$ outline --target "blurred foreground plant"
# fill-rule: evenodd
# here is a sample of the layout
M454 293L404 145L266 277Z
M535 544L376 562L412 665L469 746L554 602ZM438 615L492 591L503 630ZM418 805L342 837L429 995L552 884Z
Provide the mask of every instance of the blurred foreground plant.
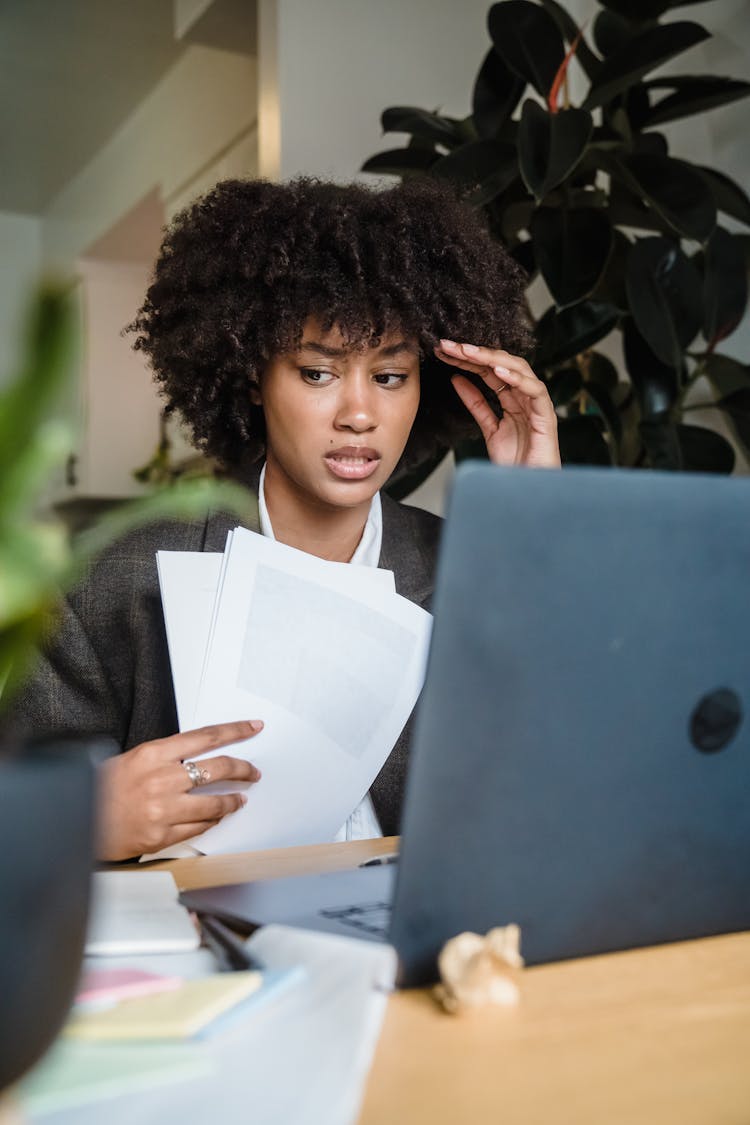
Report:
M65 463L74 445L74 425L62 404L74 378L77 323L72 295L64 286L50 283L41 288L32 307L22 371L0 394L0 690L2 706L26 672L43 631L53 622L54 606L62 590L75 583L90 559L110 542L136 525L164 518L192 519L201 515L211 505L235 512L240 519L248 514L255 500L241 487L205 479L182 483L116 509L73 540L63 522L43 510L44 494L55 472Z

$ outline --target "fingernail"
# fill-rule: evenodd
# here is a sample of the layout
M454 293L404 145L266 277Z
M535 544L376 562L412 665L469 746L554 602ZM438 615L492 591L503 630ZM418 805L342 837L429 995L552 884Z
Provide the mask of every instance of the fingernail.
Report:
M441 346L456 346L454 341L447 339L440 339L439 342Z
M256 767L254 767L255 773L254 781L259 781L262 776L262 774L260 770Z
M505 367L501 366L495 366L493 369L496 374L500 376L505 377L510 374L509 370Z
M263 729L264 725L263 721L259 720L249 720L249 725L254 732L258 732Z
M247 804L248 800L247 796L241 793L240 797L241 803L243 806Z
M462 344L462 347L465 353L474 354L478 353L479 349L478 346L473 345L469 344Z

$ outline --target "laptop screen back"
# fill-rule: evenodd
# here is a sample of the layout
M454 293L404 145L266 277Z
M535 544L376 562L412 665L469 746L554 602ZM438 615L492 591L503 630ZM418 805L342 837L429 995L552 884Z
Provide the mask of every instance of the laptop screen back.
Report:
M404 984L433 980L437 951L455 933L517 922L527 963L534 963L750 927L750 489L749 480L604 470L527 471L477 465L462 467L457 476L441 552L434 609L435 623L427 680L419 708L408 787L391 934L402 961Z

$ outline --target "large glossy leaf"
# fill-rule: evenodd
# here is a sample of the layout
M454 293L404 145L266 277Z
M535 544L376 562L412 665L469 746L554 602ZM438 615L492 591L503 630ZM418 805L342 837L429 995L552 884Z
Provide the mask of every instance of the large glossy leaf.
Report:
M593 127L591 115L584 110L570 109L551 114L531 98L524 102L519 130L518 145L519 164L524 182L531 193L539 200L560 183L572 172L585 152Z
M637 199L643 199L679 234L700 242L707 240L716 225L716 205L705 179L692 165L678 159L652 154L635 154L627 158L617 159L606 153L599 153L597 159L632 192Z
M627 313L629 306L625 284L625 273L627 258L631 243L629 239L619 230L614 230L611 249L604 271L591 295L594 300L605 302L615 307L623 313Z
M530 199L513 203L506 207L501 217L501 232L503 240L508 243L513 243L522 231L527 230L536 207Z
M643 123L648 128L707 111L735 101L750 95L750 83L733 79L708 75L698 76L677 76L654 80L644 84L648 90L671 89L672 93L653 104Z
M612 464L611 454L602 432L602 425L598 416L577 414L567 418L558 419L558 437L563 464L575 464L608 466Z
M592 208L558 208L542 207L532 217L530 233L534 246L535 259L557 305L561 308L577 303L592 292L602 275L611 250L613 233L605 211Z
M529 0L502 0L491 6L488 16L488 29L495 49L510 69L546 97L565 54L563 39L554 20L545 10Z
M620 383L617 369L611 359L599 352L593 351L587 357L587 381L595 382L606 389L611 395Z
M382 174L396 175L405 177L423 174L429 170L436 161L440 159L440 155L430 150L414 147L383 151L371 157L361 166L361 171Z
M625 189L624 184L616 178L616 170L610 182L610 200L608 211L611 223L615 226L630 228L639 231L648 231L670 235L674 235L674 228L653 207L649 207L636 192L635 182L628 178L629 190ZM625 173L620 169L619 173L625 180ZM609 164L608 169L614 169L615 165Z
M458 184L469 186L485 185L484 196L472 200L477 205L487 201L503 190L518 174L517 152L513 146L497 141L484 139L472 142L437 160L431 167L431 174Z
M606 57L593 82L582 108L591 109L604 104L633 85L649 72L696 44L709 38L709 33L699 25L686 20L648 28Z
M735 452L731 445L723 436L706 428L689 425L677 425L677 434L681 452L683 468L689 471L730 475L735 465Z
M721 398L718 404L729 416L739 438L746 450L750 451L750 387L744 387L735 390Z
M553 373L547 383L549 395L555 408L567 406L581 391L583 384L581 373L576 366L566 366Z
M727 176L713 169L696 165L696 169L707 183L718 210L750 226L750 199L743 189L734 181Z
M655 470L677 471L683 468L682 452L678 434L678 428L670 413L666 411L642 418L638 428L647 454L647 465Z
M492 202L497 196L502 194L519 176L519 171L517 163L517 150L513 148L511 158L500 164L481 182L477 188L466 196L466 202L475 207L482 207Z
M621 48L638 33L638 28L627 20L613 12L603 10L597 14L594 22L593 31L594 42L597 48L604 57L609 56Z
M633 153L639 155L646 155L664 157L669 156L667 140L661 133L651 132L639 133L633 140Z
M564 7L555 0L541 0L542 7L551 15L567 43L571 45L578 39L575 56L584 72L589 79L593 79L602 62L591 49L583 36L579 38L579 27Z
M632 318L627 316L622 323L624 357L627 370L637 396L643 418L647 419L667 413L675 402L678 391L678 374L673 367L664 363L655 355L639 332Z
M737 239L722 228L717 226L706 246L704 258L704 283L703 296L704 310L703 333L707 340L714 344L730 335L740 323L747 309L748 301L748 280L744 253Z
M383 133L394 132L408 133L426 140L452 147L461 142L462 138L458 127L460 123L452 119L414 107L391 107L382 112L381 119Z
M702 287L700 273L695 265L674 241L664 238L642 238L632 245L628 257L626 276L626 286L631 312L640 333L658 358L678 372L683 368L685 350L700 330L702 321Z
M750 365L746 365L732 357L726 356L720 353L713 352L703 358L702 363L712 384L720 396L730 394L738 390L750 390Z
M491 49L486 56L478 74L474 87L472 101L472 112L477 131L482 138L496 138L500 130L515 109L526 85L525 80L512 71L495 50Z
M643 22L657 18L668 10L693 4L707 2L707 0L600 0L603 6L632 21Z
M618 319L618 310L606 304L589 300L559 311L553 306L546 311L537 325L537 350L536 363L540 369L557 368L603 338L616 326Z

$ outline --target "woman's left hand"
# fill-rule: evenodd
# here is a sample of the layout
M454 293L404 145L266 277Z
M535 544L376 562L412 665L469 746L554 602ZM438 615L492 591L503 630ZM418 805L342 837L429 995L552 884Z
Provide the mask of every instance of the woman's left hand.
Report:
M445 363L479 375L490 389L497 394L503 413L502 419L497 417L479 390L465 377L458 375L452 376L452 383L458 395L477 423L485 440L490 461L498 464L558 468L561 464L557 433L557 417L546 386L535 374L526 361L503 350L441 340L434 354Z

